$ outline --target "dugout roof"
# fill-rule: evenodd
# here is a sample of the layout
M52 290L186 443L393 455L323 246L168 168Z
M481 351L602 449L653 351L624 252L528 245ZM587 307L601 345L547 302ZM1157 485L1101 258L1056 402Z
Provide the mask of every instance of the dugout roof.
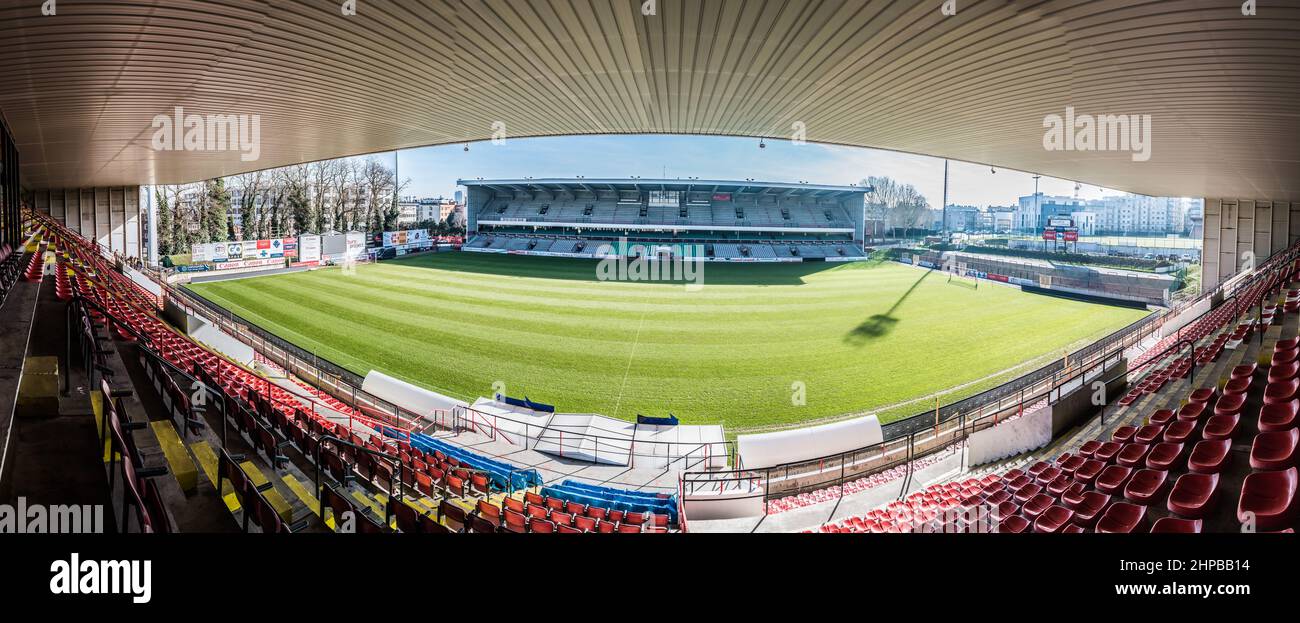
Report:
M1257 15L1243 17L1239 0L958 0L958 15L943 16L940 1L655 0L361 0L354 16L344 16L335 0L60 0L52 17L34 0L0 6L0 104L21 150L25 186L33 189L181 182L301 162L402 148L490 139L497 132L513 137L602 133L679 133L784 138L901 150L1036 172L1144 194L1300 200L1300 7L1293 1L1258 2ZM1150 114L1154 120L1152 157L1138 164L1125 152L1046 151L1043 120L1070 107L1087 114ZM262 122L260 159L245 163L237 151L158 151L151 148L152 119L177 107L197 114L258 114Z

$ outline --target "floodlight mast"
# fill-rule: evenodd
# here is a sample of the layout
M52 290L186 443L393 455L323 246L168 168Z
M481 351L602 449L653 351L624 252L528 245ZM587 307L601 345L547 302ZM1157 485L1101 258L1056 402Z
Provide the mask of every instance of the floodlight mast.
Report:
M943 201L941 221L941 238L945 247L951 242L948 236L947 207L948 205L948 189L949 161L945 158L944 165L944 170Z

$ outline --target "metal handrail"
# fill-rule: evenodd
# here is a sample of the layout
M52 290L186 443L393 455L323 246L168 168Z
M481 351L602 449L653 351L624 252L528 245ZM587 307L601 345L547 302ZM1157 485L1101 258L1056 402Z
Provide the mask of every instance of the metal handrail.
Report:
M392 461L395 468L393 472L396 476L397 492L394 496L391 486L388 492L390 496L400 502L404 499L404 486L405 466L399 458L364 446L356 444L333 435L322 435L317 441L315 456L313 457L315 465L315 492L322 504L324 500L321 477L321 454L327 441L337 446L342 445L376 456L385 461ZM391 515L391 504L384 504L383 529L388 530L390 525Z

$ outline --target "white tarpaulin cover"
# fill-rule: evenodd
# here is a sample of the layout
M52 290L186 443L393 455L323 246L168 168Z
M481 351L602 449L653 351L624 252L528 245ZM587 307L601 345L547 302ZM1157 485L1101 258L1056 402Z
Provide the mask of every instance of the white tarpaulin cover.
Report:
M814 427L802 428L763 434L741 435L737 437L737 450L744 467L748 469L756 469L813 459L859 449L878 444L883 441L883 433L878 419L874 416L858 418Z
M466 413L467 423L479 432L534 450L566 458L635 468L691 470L726 467L727 457L722 426L661 426L638 424L601 415L539 412L487 398L481 398Z
M406 410L431 420L436 418L437 412L448 412L457 407L465 407L467 403L414 385L371 369L362 383L362 390L389 403L397 405Z

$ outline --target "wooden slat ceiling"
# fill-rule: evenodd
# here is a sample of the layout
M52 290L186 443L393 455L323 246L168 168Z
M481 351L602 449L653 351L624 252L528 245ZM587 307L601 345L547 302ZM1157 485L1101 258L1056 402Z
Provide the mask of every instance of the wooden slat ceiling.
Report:
M882 148L967 160L1146 194L1300 200L1300 0L1260 0L1256 17L1243 16L1238 0L958 0L958 15L945 17L937 0L656 0L656 15L642 15L642 0L358 0L357 16L343 16L337 0L58 0L56 16L43 16L36 0L0 6L0 107L17 137L29 189L180 182L319 159L490 138L498 121L510 137L610 133L686 133L790 138L800 121L810 141ZM1152 158L1139 164L1126 152L1045 151L1043 118L1069 106L1081 113L1152 115ZM261 158L243 163L237 151L154 151L151 119L178 106L188 113L261 115Z

